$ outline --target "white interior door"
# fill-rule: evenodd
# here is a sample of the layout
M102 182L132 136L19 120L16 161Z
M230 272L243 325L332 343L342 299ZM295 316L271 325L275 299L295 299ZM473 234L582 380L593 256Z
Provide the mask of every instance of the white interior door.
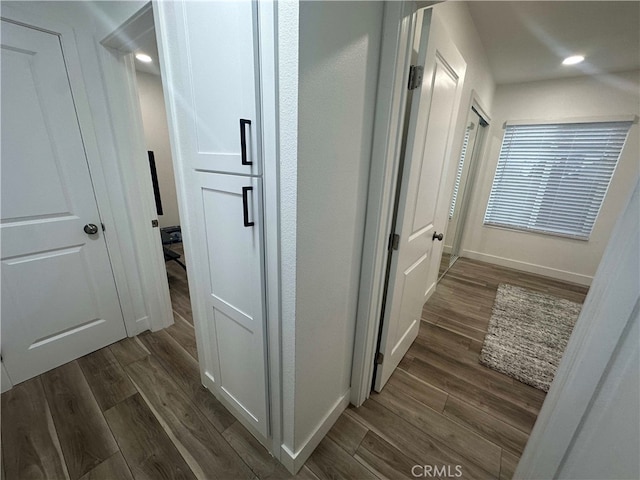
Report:
M1 157L1 203L0 216L2 287L2 357L11 381L18 383L123 338L126 334L88 167L59 36L2 20L1 41L1 116L2 134ZM96 225L95 233L85 233L85 225Z
M264 254L261 164L259 137L257 54L257 2L249 0L232 1L182 2L159 2L154 5L165 85L178 188L178 195L185 245L188 250L187 263L202 381L255 435L264 439L269 434L264 279Z
M423 17L421 40L418 55L418 64L424 66L424 75L421 86L413 95L405 161L397 208L396 233L400 236L398 250L393 251L388 281L388 287L380 346L384 361L377 366L374 389L380 391L416 337L419 329L422 309L427 291L439 192L445 164L450 155L452 141L466 68L466 63L452 42L442 24L426 10Z

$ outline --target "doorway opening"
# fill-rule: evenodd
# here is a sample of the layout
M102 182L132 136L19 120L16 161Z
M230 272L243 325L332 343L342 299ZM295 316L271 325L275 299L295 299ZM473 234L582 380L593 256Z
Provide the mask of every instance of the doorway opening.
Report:
M478 107L472 106L467 120L461 154L457 165L449 209L444 246L439 269L439 279L443 276L454 264L460 256L466 220L477 170L477 165L482 151L483 143L486 133L486 128L489 124L487 120L479 111Z
M555 78L498 86L490 104L495 116L491 125L481 109L474 108L474 97L454 128L460 130L457 156L454 148L448 159L453 176L443 177L437 187L442 193L431 227L425 222L414 221L407 232L391 231L389 255L402 257L402 238L416 238L424 231L419 228L431 228L436 246L443 233L443 256L431 245L431 260L438 263L438 287L432 291L429 281L411 288L409 282L427 253L400 268L396 264L380 301L381 309L378 349L374 351L373 398L401 417L414 408L435 410L433 421L449 425L452 431L462 426L502 449L498 456L474 459L475 464L487 469L505 469L513 472L542 406L550 384L508 372L504 364L492 364L488 347L496 308L512 302L525 312L510 323L536 313L543 302L553 305L548 316L569 319L562 346L554 349L554 363L558 365L597 266L585 274L577 254L594 248L592 258L601 258L602 250L577 238L571 240L554 238L549 232L515 230L490 224L485 213L489 195L495 195L491 184L504 168L498 164L504 132L512 120L518 125L545 124L540 119L549 118L546 109L558 118L557 123L627 122L620 136L624 138L633 122L624 106L610 109L583 101L592 116L579 118L580 111L553 102L540 87L551 87L555 95L576 95L574 80ZM592 95L630 100L623 88L616 88L609 77L607 91L598 87L606 78L582 78ZM594 240L602 231L605 244L609 236L601 225L612 225L624 204L608 193L607 202L617 203L615 214L598 216L599 225L593 231ZM516 186L501 198L505 205L521 190L533 191L536 180L533 175L521 174L514 182ZM404 176L411 168L411 147L415 148L411 128L399 143L406 141L408 154L397 175ZM554 178L547 190L535 194L541 197L553 191L557 192L556 204L572 193L559 192L552 164L545 166ZM629 155L633 145L612 155L634 179ZM545 154L537 156L550 163L581 162L582 154L567 154L568 159ZM567 166L563 177L573 181L590 166L582 162L580 167ZM418 199L407 194L408 179L395 194L396 202ZM619 174L612 180L626 197L630 184ZM400 295L402 307L389 316L397 288L410 295ZM471 6L472 18L487 19L490 15L480 12L482 4ZM637 73L619 74L620 84L637 81ZM388 211L400 211L408 206L393 204L380 216L384 221ZM537 318L540 337L554 337ZM431 36L438 26L433 21L422 30ZM428 73L434 67L424 64L426 83L435 85ZM399 234L400 251L393 251L394 234ZM420 309L406 307L404 299L410 297ZM388 375L380 381L379 375L389 361ZM403 104L407 96L397 94L398 104ZM540 210L546 213L549 201L545 199ZM429 166L433 168L433 149L423 148L432 155ZM500 431L488 435L489 424ZM433 17L441 9L447 6L432 7ZM521 209L513 206L514 216L520 216ZM507 341L506 348L516 345L517 341ZM439 60L452 58L439 52ZM534 155L530 164L541 164ZM574 257L574 270L567 262ZM425 109L425 119L434 111ZM411 105L409 116L418 110ZM410 63L398 55L398 65L402 61ZM449 42L462 46L465 42ZM473 237L470 243L462 238Z
M134 56L135 80L144 135L144 141L149 163L149 174L152 182L154 202L167 277L172 309L174 320L179 327L186 323L192 327L193 323L185 255L182 239L182 231L177 196L173 162L163 87L163 80L161 71L152 9L150 7L137 22L139 33L133 29L131 35L135 39L130 48ZM189 348L196 343L189 341Z

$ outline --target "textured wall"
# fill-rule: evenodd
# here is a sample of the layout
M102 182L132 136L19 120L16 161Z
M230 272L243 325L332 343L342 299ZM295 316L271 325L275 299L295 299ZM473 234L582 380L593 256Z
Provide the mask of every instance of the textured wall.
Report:
M302 446L328 413L349 389L366 204L381 37L383 2L301 2L300 10L298 133L296 330L295 447Z

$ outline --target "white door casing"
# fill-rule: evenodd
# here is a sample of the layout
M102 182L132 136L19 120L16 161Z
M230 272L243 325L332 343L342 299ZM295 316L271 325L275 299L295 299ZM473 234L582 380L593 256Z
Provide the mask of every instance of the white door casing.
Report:
M264 285L264 241L261 145L260 141L259 82L257 52L257 3L250 0L240 0L233 2L157 2L154 6L176 178L180 213L183 229L190 288L202 382L265 444L269 431L265 300ZM251 122L241 126L241 119Z
M395 233L400 236L398 251L393 253L389 275L387 296L381 335L380 350L384 359L382 364L377 367L374 389L380 391L418 334L422 309L427 291L431 262L431 255L439 194L445 165L450 155L455 125L459 108L466 67L466 63L448 36L443 25L426 10L423 17L422 33L418 55L418 65L424 65L424 75L421 86L413 95L403 174L400 189Z
M2 348L3 362L13 383L18 383L123 338L126 334L95 197L60 40L57 35L2 20L2 194L0 231L2 238ZM87 224L96 224L98 233L88 235L82 228Z

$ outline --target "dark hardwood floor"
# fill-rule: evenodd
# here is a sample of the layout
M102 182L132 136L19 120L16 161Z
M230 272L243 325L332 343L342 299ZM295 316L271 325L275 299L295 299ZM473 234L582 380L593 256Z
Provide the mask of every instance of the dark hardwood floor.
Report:
M459 464L465 479L511 478L544 398L544 393L478 364L478 357L499 283L511 283L580 302L584 301L585 288L460 258L442 280L430 301L425 305L419 336L381 394L373 394L361 408L348 407L296 477L292 477L200 383L186 274L174 261L166 264L176 322L171 328L124 340L23 383L2 395L2 477L9 479L148 479L181 478L220 479L323 479L412 478L413 465L450 466L452 475Z

